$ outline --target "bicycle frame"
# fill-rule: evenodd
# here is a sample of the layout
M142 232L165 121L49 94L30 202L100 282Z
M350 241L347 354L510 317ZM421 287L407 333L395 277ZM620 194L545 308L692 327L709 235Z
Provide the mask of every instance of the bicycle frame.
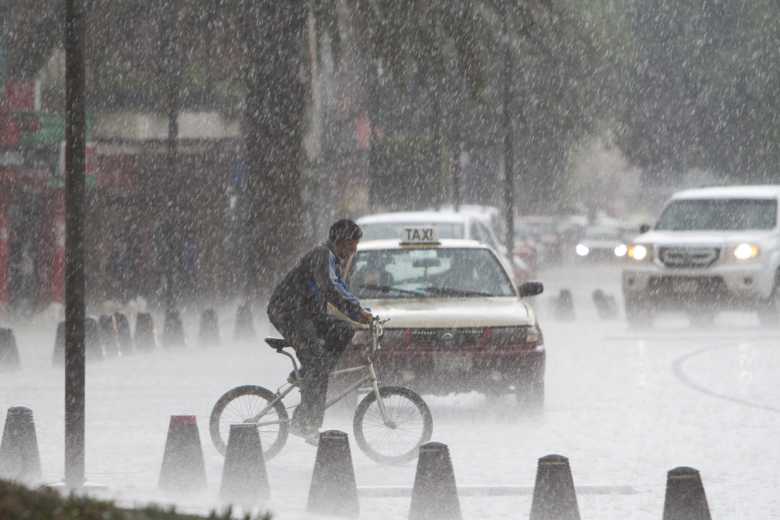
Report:
M364 353L366 364L342 369L331 372L330 376L360 372L365 370L369 373L352 384L336 396L326 402L325 409L329 408L366 383L370 381L372 391L374 392L383 422L390 428L394 428L395 424L387 418L386 408L379 390L379 383L372 357L375 352L381 349L381 339L383 332L383 325L387 320L382 321L378 318L374 318L368 327L371 332L372 339L370 347ZM255 416L245 420L244 423L255 424L259 427L290 422L279 420L275 421L259 422L262 417L272 409L277 402L281 401L295 389L300 386L296 383L288 383L277 389L276 396L268 405ZM296 377L298 377L299 369L294 357L286 352L280 352L291 359Z

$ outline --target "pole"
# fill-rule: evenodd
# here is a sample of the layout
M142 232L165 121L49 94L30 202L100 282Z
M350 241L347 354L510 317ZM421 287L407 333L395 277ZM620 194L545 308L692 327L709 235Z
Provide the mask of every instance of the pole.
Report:
M504 62L503 85L503 115L504 137L504 197L506 228L506 236L505 240L507 252L511 256L514 250L514 208L515 204L514 183L514 156L513 145L514 137L510 107L511 103L511 89L513 65L508 27L508 14L505 11L503 24Z
M84 239L85 145L85 83L83 47L84 39L83 6L80 0L66 0L65 48L66 58L66 102L65 153L66 225L65 248L65 345L65 486L70 489L80 489L85 480L85 363L84 340L85 305L84 262Z
M177 46L178 42L178 15L177 0L170 0L165 4L167 21L167 30L163 40L163 49L165 65L164 70L167 87L168 130L166 144L166 176L165 180L167 204L165 209L166 215L166 234L168 242L168 253L166 261L166 286L165 303L168 310L175 308L176 300L175 286L180 280L181 269L180 264L183 247L183 236L179 227L181 206L181 197L177 174L179 97L178 92L179 87L180 63Z

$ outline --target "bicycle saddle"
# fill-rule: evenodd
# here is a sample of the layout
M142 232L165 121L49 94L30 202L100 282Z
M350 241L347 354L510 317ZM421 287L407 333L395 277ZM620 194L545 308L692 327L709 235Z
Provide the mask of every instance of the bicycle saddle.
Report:
M279 352L283 349L292 346L285 339L279 338L265 338L266 343L272 348Z

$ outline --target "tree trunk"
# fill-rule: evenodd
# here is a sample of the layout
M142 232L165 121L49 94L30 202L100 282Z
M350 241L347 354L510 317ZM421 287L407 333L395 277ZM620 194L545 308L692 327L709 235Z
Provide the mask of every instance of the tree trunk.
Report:
M248 195L250 199L249 222L252 232L247 269L249 297L266 297L279 278L291 267L302 245L304 210L302 196L302 145L305 111L305 87L301 73L303 62L303 38L306 22L306 4L301 0L252 0L245 3L245 37L248 53L247 83L249 90L245 118L247 160L249 165Z

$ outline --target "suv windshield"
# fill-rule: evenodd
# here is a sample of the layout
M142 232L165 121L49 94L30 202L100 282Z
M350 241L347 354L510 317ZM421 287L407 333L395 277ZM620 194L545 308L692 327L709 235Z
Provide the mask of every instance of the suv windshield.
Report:
M360 226L363 232L362 240L398 239L401 235L403 229L410 227L419 227L424 224L421 222L380 222L376 223L361 223ZM437 236L440 238L450 238L459 239L464 238L464 227L462 223L438 223L433 225L437 230Z
M706 230L765 230L772 229L776 226L777 210L777 201L772 199L690 199L672 201L662 213L656 226L657 230L685 231Z
M488 249L470 248L414 248L359 251L353 261L349 287L358 298L418 298L514 296L515 292L505 272L493 254Z

